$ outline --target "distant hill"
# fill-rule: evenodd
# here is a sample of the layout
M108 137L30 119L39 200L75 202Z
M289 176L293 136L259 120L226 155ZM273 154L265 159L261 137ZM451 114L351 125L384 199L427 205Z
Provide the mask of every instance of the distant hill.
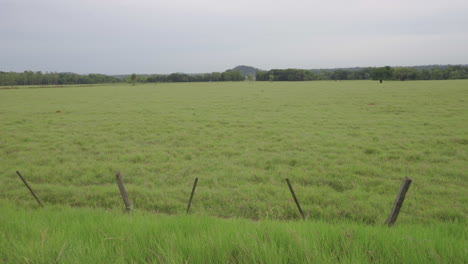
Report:
M244 76L254 75L255 76L257 71L259 71L259 69L250 66L240 65L235 67L231 70L236 71L238 71Z

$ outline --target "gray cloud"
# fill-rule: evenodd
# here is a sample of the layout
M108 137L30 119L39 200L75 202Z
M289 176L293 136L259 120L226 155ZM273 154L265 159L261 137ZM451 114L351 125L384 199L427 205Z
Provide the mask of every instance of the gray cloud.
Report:
M56 0L0 0L0 70L9 71L37 70L48 71L71 71L81 73L97 72L111 74L136 72L141 73L198 72L221 71L240 64L252 65L263 69L292 67L301 68L320 68L331 67L468 63L468 54L465 50L468 45L468 15L468 4L459 0L437 1L432 0L422 1L416 0L372 1L368 0L348 1L339 0L327 1L280 0L274 1L226 1L204 0L198 1L102 0L98 1Z

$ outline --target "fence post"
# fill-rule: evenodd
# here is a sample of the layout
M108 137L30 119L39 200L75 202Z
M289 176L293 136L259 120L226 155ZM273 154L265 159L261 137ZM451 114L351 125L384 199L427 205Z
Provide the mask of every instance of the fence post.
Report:
M191 206L192 201L196 187L197 186L198 178L195 178L194 184L192 190L191 195L189 200L187 209L186 213L188 214Z
M122 179L122 175L121 177L120 171L117 171L116 174L117 183L126 208L127 212L129 212L131 211L131 207L130 202L127 195Z
M287 182L289 188L295 202L299 211L302 216L303 219L305 219L305 216L302 210L298 200L296 196L292 186L288 178L286 178L286 182Z
M41 207L45 207L44 206L27 182L25 178L21 175L19 171L16 171L17 175L18 175L29 190L33 196L39 204Z
M389 217L386 221L385 224L386 224L390 227L395 223L399 214L401 208L403 204L405 197L406 194L409 188L412 181L409 177L405 177L401 186L399 192L397 196L392 210Z

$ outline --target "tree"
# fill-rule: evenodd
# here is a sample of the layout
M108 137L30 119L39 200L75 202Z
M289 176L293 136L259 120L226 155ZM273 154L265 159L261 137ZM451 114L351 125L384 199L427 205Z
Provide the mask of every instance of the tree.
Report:
M232 71L230 70L228 70L222 73L221 74L221 81L232 81Z
M377 80L387 80L392 78L393 77L393 73L394 69L389 66L384 66L386 67L375 68L372 70L371 75L372 79Z
M350 76L351 72L346 70L335 70L331 75L331 79L336 80L347 80L349 74Z
M431 70L431 80L439 80L443 79L443 73L441 69L439 68L435 68Z
M396 68L394 71L394 75L395 79L402 81L409 80L413 80L420 79L420 75L419 73L416 69L408 68Z
M232 70L231 75L232 81L241 81L245 80L244 74L243 76L240 71L234 70Z
M304 79L305 81L316 80L317 78L317 76L311 71L304 71Z
M257 81L267 81L268 79L268 72L266 71L259 71L261 70L257 71L255 77Z
M213 81L219 82L217 81L219 81L221 77L221 73L219 72L213 72L212 75Z
M430 70L426 69L423 69L421 72L421 79L426 80L430 80L431 78L431 74Z
M130 78L133 84L134 86L137 78L137 76L134 72L131 76L131 78Z

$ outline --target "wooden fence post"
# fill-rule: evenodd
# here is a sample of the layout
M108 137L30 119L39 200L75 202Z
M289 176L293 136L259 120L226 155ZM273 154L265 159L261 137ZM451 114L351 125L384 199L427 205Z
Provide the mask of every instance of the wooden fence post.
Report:
M405 197L406 194L409 188L412 181L409 177L405 177L395 201L394 205L389 217L386 221L385 224L386 224L390 227L395 223L399 214L401 208L403 204Z
M296 196L292 186L288 178L286 178L286 182L287 182L289 188L295 202L299 211L302 216L303 219L305 219L305 216L302 210L298 200Z
M19 171L16 171L17 175L18 175L29 190L33 196L39 204L41 207L45 207L44 206L27 182L25 178L21 175Z
M117 170L116 175L117 183L122 197L126 208L127 212L130 212L131 211L131 207L130 202L127 195L122 179L122 177L119 170L118 172Z
M192 190L191 195L189 200L187 209L186 213L188 214L191 206L192 201L196 187L197 186L198 178L195 178L194 184Z

